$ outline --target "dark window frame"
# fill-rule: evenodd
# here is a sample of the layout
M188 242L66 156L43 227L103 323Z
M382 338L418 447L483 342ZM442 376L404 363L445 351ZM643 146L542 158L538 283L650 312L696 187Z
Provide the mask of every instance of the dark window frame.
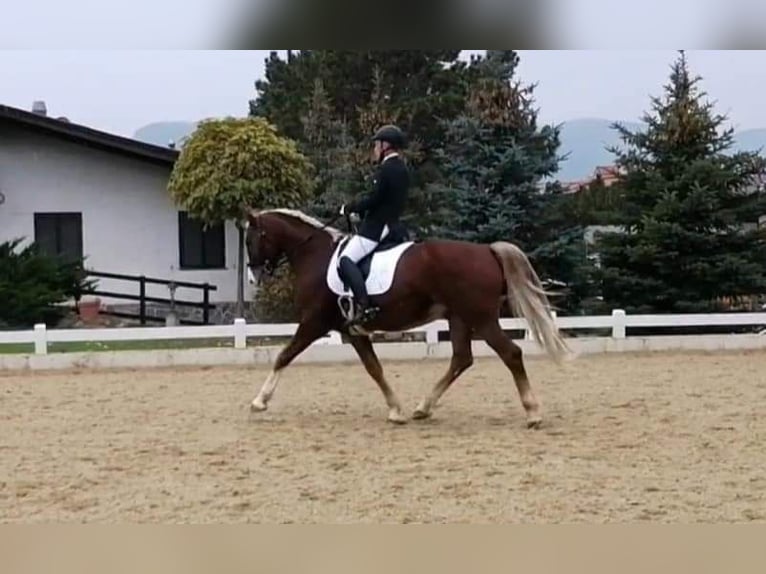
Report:
M84 260L83 216L82 212L35 212L33 216L34 220L34 241L41 248L42 252L52 256L68 259L67 250L71 253L78 262ZM73 224L76 231L75 245L66 246L63 228L67 223ZM48 242L43 240L43 235L50 230L45 227L53 224L53 230L55 246L53 254L44 247Z
M223 223L210 225L205 231L203 223L190 217L187 212L178 211L178 231L179 265L181 270L226 270L226 238L225 227ZM198 250L197 254L187 252L188 243L193 243Z

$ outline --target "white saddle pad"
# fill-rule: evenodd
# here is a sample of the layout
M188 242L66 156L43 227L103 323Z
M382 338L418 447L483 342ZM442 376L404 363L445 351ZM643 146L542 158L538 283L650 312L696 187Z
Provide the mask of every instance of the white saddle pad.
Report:
M410 241L401 244L382 252L378 252L373 255L369 274L366 283L368 294L372 296L383 294L391 288L399 260L402 256L414 243ZM338 272L338 258L341 245L339 243L334 252L327 269L327 284L331 291L337 295L353 295L350 289L346 290Z

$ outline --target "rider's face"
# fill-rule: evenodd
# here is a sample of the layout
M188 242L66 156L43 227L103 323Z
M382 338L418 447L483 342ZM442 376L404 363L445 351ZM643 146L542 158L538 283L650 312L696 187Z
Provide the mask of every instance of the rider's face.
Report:
M379 141L375 141L373 149L372 154L373 161L377 162L380 161L381 156L383 152L383 143Z

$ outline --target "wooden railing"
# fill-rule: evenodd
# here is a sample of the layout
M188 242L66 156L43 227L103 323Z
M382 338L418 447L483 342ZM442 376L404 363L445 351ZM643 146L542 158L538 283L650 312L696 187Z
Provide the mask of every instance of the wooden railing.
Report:
M139 302L139 310L137 314L109 311L108 314L116 316L131 318L138 318L141 324L145 325L149 320L163 321L163 319L153 318L147 315L147 303L154 303L182 307L202 309L202 325L208 325L210 320L210 311L216 306L210 303L210 293L217 290L217 286L206 283L196 283L163 279L138 275L130 275L87 270L88 277L111 279L130 282L136 284L137 292L129 293L97 289L89 290L85 294L122 300L135 301ZM177 300L172 295L177 288L182 288L202 291L202 301ZM166 286L171 292L171 297L164 298L147 295L147 285L159 285ZM198 323L186 320L182 322L193 324Z

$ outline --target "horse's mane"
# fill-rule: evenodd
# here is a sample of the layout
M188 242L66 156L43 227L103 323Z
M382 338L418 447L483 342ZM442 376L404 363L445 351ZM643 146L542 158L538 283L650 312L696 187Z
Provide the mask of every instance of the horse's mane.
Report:
M320 221L298 210L283 208L277 208L255 212L259 215L273 213L284 215L291 218L297 219L305 223L329 234L334 242L344 237L344 233L336 228L330 226L326 226Z

